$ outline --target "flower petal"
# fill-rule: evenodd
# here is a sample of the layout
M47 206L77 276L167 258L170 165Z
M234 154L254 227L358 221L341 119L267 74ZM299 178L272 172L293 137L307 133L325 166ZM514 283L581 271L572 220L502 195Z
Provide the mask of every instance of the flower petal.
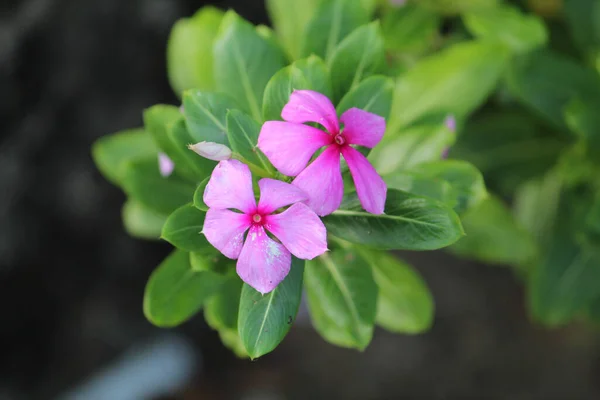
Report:
M266 178L259 180L258 184L260 189L260 198L258 206L259 211L264 214L270 214L279 208L303 201L308 200L308 195L303 191L297 187L288 183L277 180Z
M276 121L268 121L262 126L258 141L258 147L267 157L272 164L282 173L289 176L295 176L303 170L314 153L320 148L332 142L332 137L323 131L316 128L305 125L295 123Z
M266 218L265 228L278 238L287 249L295 256L301 259L312 259L324 253L327 249L327 241L326 228L318 216L307 206L301 203L298 203L293 205L285 211L279 214L269 215Z
M338 118L334 107L331 101L323 94L309 90L295 90L290 96L289 102L284 106L281 116L286 121L296 123L315 122L321 124L330 134L337 134L339 130Z
M343 133L348 142L351 144L359 145L371 148L375 147L381 140L384 134L386 127L385 119L378 115L356 108L352 108L343 113L340 119L344 125Z
M317 215L324 216L329 214L336 210L340 206L343 195L343 184L340 166L340 150L335 146L330 146L314 161L302 172L300 173L292 183L308 194L309 198L307 204Z
M158 156L159 171L162 177L167 177L171 175L173 171L175 166L173 161L165 154L159 151Z
M291 264L291 253L281 244L276 242L268 237L263 227L259 226L254 226L250 229L245 243L238 260L236 269L238 274L244 282L263 294L270 292L286 277L289 272Z
M211 208L220 209L235 208L247 213L254 212L256 205L252 185L251 173L248 166L237 160L224 160L217 164L206 187L203 197L205 203Z
M243 238L244 234L251 224L250 220L248 215L237 213L229 210L217 209L212 208L207 211L202 232L206 237L208 241L224 255L229 258L234 259L238 258L243 246Z
M342 153L347 163L355 184L359 199L364 209L373 214L383 214L387 191L387 187L385 183L367 159L357 150L348 146L342 149Z

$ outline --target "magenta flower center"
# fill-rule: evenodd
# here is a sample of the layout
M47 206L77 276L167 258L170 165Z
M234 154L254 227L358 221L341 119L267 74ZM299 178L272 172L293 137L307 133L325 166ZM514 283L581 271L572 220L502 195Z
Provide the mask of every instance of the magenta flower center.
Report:
M261 214L257 213L256 213L252 216L252 220L254 224L262 224L263 220L263 216Z
M340 146L345 144L347 142L342 134L338 134L334 136L334 140L336 144L340 145Z

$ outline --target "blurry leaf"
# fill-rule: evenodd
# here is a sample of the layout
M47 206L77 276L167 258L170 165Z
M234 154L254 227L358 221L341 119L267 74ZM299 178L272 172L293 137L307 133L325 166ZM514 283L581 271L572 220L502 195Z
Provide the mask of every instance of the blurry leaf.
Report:
M600 49L600 1L596 0L569 0L564 2L564 13L571 36L581 52L588 57Z
M384 180L389 188L398 190L421 196L433 198L453 208L457 205L456 195L453 191L451 185L445 180L437 178L429 178L417 172L401 170L393 174L385 176Z
M311 318L314 327L323 338L336 345L364 350L371 341L375 322L378 290L369 265L365 260L353 252L339 249L334 252L325 254L307 263L305 274L307 299Z
M494 7L498 0L419 0L420 4L431 9L444 14L455 14L472 10L480 10Z
M263 295L245 283L242 290L239 309L238 326L239 335L249 356L254 359L270 352L281 342L289 330L295 319L300 304L304 269L304 261L293 257L289 275L270 293Z
M413 53L420 54L426 51L432 44L437 35L441 21L439 15L429 9L423 7L419 4L411 3L392 9L384 14L382 21L382 29L385 41L385 48L404 53Z
M214 90L215 86L213 74L213 45L223 16L223 12L213 7L208 6L202 8L190 18L184 18L177 21L172 29L167 46L167 71L171 86L178 96L181 96L184 90L193 88L203 90Z
M296 0L266 0L266 6L272 23L285 48L295 60L299 58L306 27L308 22L315 14L320 0L308 0L300 2Z
M161 238L167 241L179 249L191 252L200 251L206 248L212 248L202 233L206 213L196 208L191 204L187 204L174 211L168 218L162 230Z
M142 158L157 157L157 150L151 136L141 128L123 131L113 134L104 136L98 139L94 144L92 148L92 156L97 167L106 179L117 185L122 185L124 170L128 162Z
M125 202L122 208L122 218L124 227L128 234L134 237L145 239L151 239L158 240L160 236L162 228L167 218L167 216L154 211L145 207L141 204L134 200L130 199Z
M515 7L505 4L500 4L496 7L468 12L463 15L463 21L470 32L475 36L479 38L497 40L509 48L516 53L521 53L530 51L545 44L548 36L545 26L542 19L534 15L525 15Z
M258 148L257 143L261 127L257 122L247 115L238 110L230 110L227 115L227 129L229 142L233 151L241 155L247 164L252 164L269 172L273 171L271 164Z
M260 36L255 30L253 25L242 19L232 11L228 11L224 17L214 49L215 65L215 78L218 89L236 99L244 111L248 112L259 122L262 117L261 110L264 89L271 76L285 65L286 61L282 52L269 41Z
M147 319L155 325L162 327L170 327L178 325L184 322L194 315L208 298L218 292L223 282L223 277L210 271L195 271L190 268L189 253L179 250L174 250L157 268L152 274L146 286L144 297L144 313Z
M363 80L373 74L381 71L385 63L385 56L382 36L380 26L378 21L359 27L343 39L335 49L333 54L329 63L330 75L333 91L333 99L335 105L347 92L354 88Z
M495 88L498 81L506 66L508 55L505 49L502 45L485 42L473 41L458 44L450 47L434 55L425 58L398 79L388 128L388 132L394 132L425 115L436 114L451 114L459 119L463 119L480 106Z
M516 59L509 70L507 81L510 90L523 104L531 108L548 121L559 127L566 128L563 119L563 112L568 103L575 98L582 101L600 104L600 77L594 71L586 69L567 58L550 51L546 50L536 52L529 55Z
M379 294L377 302L377 314L376 323L391 332L413 334L424 332L430 328L433 322L434 312L434 304L432 295L422 278L407 264L387 252L375 251L359 247L359 252L365 260L369 260L375 280L379 289Z
M328 75L326 66L321 59L314 55L305 59L299 60L277 72L269 81L265 89L263 105L263 116L265 120L281 120L281 113L283 108L289 101L290 96L293 91L303 89L312 90L323 94L330 98L331 94L331 85Z
M576 98L567 104L565 111L565 120L570 130L576 134L579 138L583 140L588 148L590 159L598 160L600 153L600 115L598 111L600 108L600 103L584 102Z
M381 249L430 250L442 248L456 242L463 234L462 226L458 217L451 208L435 200L388 188L385 210L385 214L379 215L371 214L363 210L355 193L348 195L342 204L341 208L323 219L329 233L350 242Z
M537 251L536 244L530 234L515 221L508 208L497 197L491 195L463 215L461 219L466 235L449 249L458 255L489 263L498 264L520 265L532 261Z
M349 109L354 107L379 115L386 119L389 117L393 94L394 87L393 80L389 78L381 76L371 76L360 83L347 93L338 104L337 108L337 112L340 116Z
M218 93L210 93L193 90L185 92L183 98L184 113L189 134L195 142L208 141L228 145L226 125L226 114L230 109L234 109L238 107L233 99L225 95Z
M372 150L369 156L369 159L378 172L382 175L393 174L400 170L411 168L421 163L440 160L444 151L454 143L456 135L442 123L427 123L429 124L417 125L402 129L397 135L390 135L388 130L381 143Z
M310 20L306 29L305 38L302 49L301 54L304 57L314 54L327 61L332 57L337 44L341 42L348 34L358 27L368 22L368 14L364 12L364 9L360 1L354 0L329 0L325 1L321 1L319 7Z
M195 189L195 185L185 181L174 174L166 178L161 176L159 172L158 162L155 158L136 161L128 162L123 170L123 187L125 192L135 200L146 207L162 214L169 214L173 211L181 206L190 202Z
M565 0L526 0L528 6L537 14L546 18L555 18L561 14ZM566 0L569 1L573 0Z
M411 170L426 178L433 179L441 179L449 183L452 189L457 204L454 208L458 213L462 213L478 204L487 197L487 192L481 172L471 164L464 161L454 160L443 160L416 165Z
M555 236L548 247L542 260L534 272L529 295L530 307L535 318L548 325L555 326L567 323L578 313L582 311L591 301L600 296L600 254L592 249L577 246L568 232L559 228Z

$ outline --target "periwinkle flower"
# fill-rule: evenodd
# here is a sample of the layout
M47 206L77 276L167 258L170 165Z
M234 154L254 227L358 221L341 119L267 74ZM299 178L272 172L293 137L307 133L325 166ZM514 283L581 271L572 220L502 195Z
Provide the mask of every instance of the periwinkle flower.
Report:
M171 175L173 171L175 166L173 161L165 154L159 151L158 156L158 161L159 171L162 177L167 177Z

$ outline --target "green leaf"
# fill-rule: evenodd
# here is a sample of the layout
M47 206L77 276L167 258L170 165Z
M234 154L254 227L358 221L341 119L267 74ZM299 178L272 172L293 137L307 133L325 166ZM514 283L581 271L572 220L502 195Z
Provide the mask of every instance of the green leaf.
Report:
M351 32L358 27L368 22L368 15L359 1L353 0L332 0L328 1L321 1L318 9L314 14L307 26L303 45L301 53L304 57L314 54L327 61L331 58L337 45Z
M202 211L208 211L208 207L204 202L203 198L204 192L208 183L210 179L210 175L198 185L194 193L193 199L193 203L195 207Z
M407 264L387 252L375 251L359 247L358 250L365 260L368 260L372 268L374 277L379 289L379 294L377 302L377 314L376 323L389 331L397 333L414 334L426 331L432 326L434 314L434 304L432 295L420 275Z
M315 14L320 0L310 0L299 2L296 0L266 0L266 7L273 25L277 34L287 50L294 59L299 58L305 31L308 22Z
M550 326L562 325L568 322L580 312L592 301L600 295L600 254L592 248L581 247L574 243L573 238L566 232L559 229L541 262L534 271L530 288L529 298L532 314L539 320Z
M502 43L516 53L522 53L530 51L546 44L548 38L548 34L542 19L534 15L525 15L515 7L501 3L497 7L471 11L463 14L463 20L467 28L477 38L496 40Z
M381 116L387 119L389 116L393 96L394 86L393 80L389 78L381 76L371 76L360 83L347 93L342 99L338 105L337 112L340 115L349 109L355 107Z
M162 228L167 218L167 215L163 215L145 207L135 200L129 199L124 204L122 208L122 218L124 227L128 234L134 237L145 239L152 239L156 240L160 237Z
M578 99L574 99L565 107L565 121L572 132L576 135L585 143L589 157L594 160L598 160L600 152L600 115L596 112L600 107L600 103L584 102Z
M457 44L422 60L397 80L390 120L388 126L388 132L394 132L416 120L426 115L437 114L452 114L458 119L463 119L479 107L495 88L500 77L504 71L508 58L508 53L502 45L485 42L474 41Z
M391 10L385 13L382 20L382 29L386 48L403 53L421 54L431 47L438 34L441 19L438 14L418 4L410 3Z
M213 7L208 6L201 9L190 18L184 18L177 21L172 29L167 46L167 70L171 87L180 97L184 90L192 88L203 90L214 90L215 86L213 74L213 45L223 16L223 12Z
M162 214L169 214L176 209L185 204L189 203L192 198L195 189L195 185L183 180L174 174L166 178L161 176L159 172L158 162L155 158L128 162L123 170L123 188L126 193L135 200L146 207Z
M323 94L329 97L331 96L331 86L328 75L326 66L321 59L314 55L305 59L299 60L277 72L269 81L265 89L263 107L263 114L264 120L281 120L281 112L283 108L289 101L290 96L293 91L303 89L312 90Z
M151 136L142 129L132 129L105 136L98 139L94 144L92 148L92 156L97 167L107 180L116 185L121 185L123 180L124 170L128 162L142 158L157 157L157 150Z
M596 0L569 0L564 3L564 14L571 36L576 44L586 57L590 57L600 49L600 1Z
M331 253L326 253L312 261L308 262L305 272L306 290L308 305L313 325L322 337L335 345L363 350L367 347L372 338L377 308L377 298L378 290L369 265L364 259L351 251L338 249Z
M385 214L379 215L371 214L363 210L355 193L349 195L342 204L341 208L323 219L329 233L350 242L381 249L432 250L447 246L457 241L463 234L461 223L455 212L449 207L435 200L388 188L385 210Z
M380 72L385 64L385 57L383 39L379 23L380 22L376 21L369 24L359 27L352 32L343 40L339 44L336 48L329 63L330 69L330 78L332 83L334 104L336 103L349 91L354 88L363 80L367 77L376 73Z
M239 335L247 352L252 359L257 358L272 351L283 339L289 330L297 314L301 298L304 267L304 261L293 257L290 271L287 277L270 293L263 295L244 283L241 295L238 322Z
M147 319L155 325L162 327L170 327L178 325L184 322L194 315L208 298L218 292L223 282L223 276L209 271L196 271L191 268L188 253L180 250L174 250L157 268L152 274L146 286L144 297L144 313Z
M596 72L584 68L568 58L548 50L536 52L518 59L513 62L507 74L507 80L508 86L514 96L518 98L523 104L529 107L557 127L566 128L563 118L563 112L568 103L575 98L585 102L600 104L600 78Z
M456 212L462 213L478 204L488 196L487 192L481 172L471 164L467 162L458 160L443 160L416 165L411 171L415 171L423 177L431 179L440 179L449 183L452 189L457 204L454 208Z
M198 182L207 177L209 177L217 164L216 162L203 157L199 155L189 148L190 144L196 143L187 130L185 122L183 118L181 118L174 123L170 125L167 134L174 146L174 149L177 153L176 159L179 160L180 164L185 164L192 181Z
M450 247L451 251L463 257L467 257L488 263L515 265L521 265L532 261L537 253L537 246L529 233L517 223L507 207L497 197L490 196L460 217L467 235Z
M228 145L226 125L226 117L228 110L238 108L235 101L224 94L204 92L195 90L189 90L184 93L183 98L184 114L188 131L195 143L203 141L213 142Z
M174 211L168 218L162 230L161 238L167 241L176 247L182 250L192 252L202 251L207 248L212 248L202 233L206 213L198 209L191 204L187 204Z
M258 137L262 126L249 116L238 110L231 110L227 115L227 129L229 142L233 151L241 155L247 164L252 164L268 172L273 171L273 168L268 160L257 147Z
M404 171L402 170L390 175L385 176L384 179L389 189L395 189L421 196L433 198L453 208L457 205L457 197L449 182L439 178L428 178L417 172L411 171Z
M219 91L226 93L237 100L244 111L248 112L258 121L262 119L261 108L264 89L271 76L285 65L286 62L282 51L256 32L253 25L245 21L232 11L228 11L225 16L221 26L220 32L214 48L215 64L215 77Z
M409 169L421 163L440 160L444 151L454 143L456 135L441 122L439 123L430 123L412 126L403 130L396 135L385 135L381 143L372 150L369 156L369 159L378 172L383 175L393 174L403 169Z
M419 3L433 10L444 14L451 15L472 10L480 10L494 7L497 4L498 0L420 0Z

